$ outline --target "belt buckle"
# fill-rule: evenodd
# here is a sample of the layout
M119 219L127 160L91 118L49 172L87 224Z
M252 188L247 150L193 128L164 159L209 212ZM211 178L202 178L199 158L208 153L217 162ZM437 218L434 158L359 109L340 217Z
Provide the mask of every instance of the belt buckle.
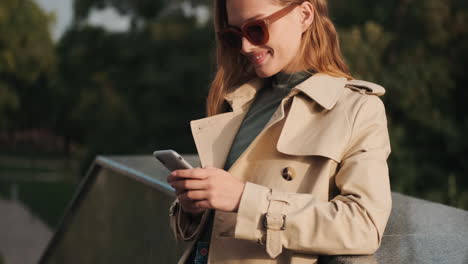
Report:
M268 229L277 230L285 230L286 216L285 214L278 214L274 215L266 213L264 215L263 224L264 228ZM276 223L276 219L279 217L281 217L281 227L274 227L270 226L275 224L275 223L271 221L275 221ZM270 223L269 222L268 218L269 219L270 219Z

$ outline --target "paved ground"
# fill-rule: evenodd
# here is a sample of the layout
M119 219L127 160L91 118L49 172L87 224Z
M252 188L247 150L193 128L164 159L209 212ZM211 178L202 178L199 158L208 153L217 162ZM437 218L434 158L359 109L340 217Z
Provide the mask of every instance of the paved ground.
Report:
M52 235L51 229L39 219L30 213L30 212L21 202L12 200L4 200L0 199L0 254L3 258L5 264L36 264Z

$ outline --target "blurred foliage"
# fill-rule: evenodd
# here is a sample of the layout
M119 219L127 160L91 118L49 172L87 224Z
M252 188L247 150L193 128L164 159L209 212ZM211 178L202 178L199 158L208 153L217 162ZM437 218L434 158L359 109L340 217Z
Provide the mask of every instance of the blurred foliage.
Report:
M197 27L194 18L184 16L181 9L175 9L168 15L149 19L137 30L122 33L108 32L103 29L82 23L71 29L63 36L57 48L60 69L59 82L63 90L61 95L62 101L61 132L87 147L87 157L91 158L98 153L150 153L155 149L174 148L181 152L196 152L190 133L189 121L201 117L204 111L204 102L210 78L210 59L209 52L212 33L201 27ZM157 5L158 1L150 1Z
M53 44L49 30L49 25L54 19L53 15L49 15L43 12L33 0L1 0L0 5L0 128L2 132L15 130L26 126L33 127L49 122L49 108L41 104L41 100L46 102L51 100L49 96L52 92L46 84L48 78L52 75L56 58Z
M50 227L54 229L57 227L66 207L71 199L76 188L76 184L69 182L55 181L57 182L27 180L23 181L14 181L16 182L5 181L1 181L0 188L0 198L5 199L13 199L11 191L13 184L17 191L17 195L21 203L27 205L32 214L39 217L45 223Z
M468 169L468 142L463 137L468 131L467 106L464 102L468 95L465 90L459 89L468 79L464 72L468 65L468 2L453 0L380 1L371 3L363 0L353 2L355 12L349 12L349 1L335 0L331 2L332 14L339 28L344 53L355 77L380 83L387 88L387 94L383 97L387 110L393 152L390 159L391 179L394 190L462 207L468 209L468 180L464 177Z
M63 138L67 153L72 149L83 156L85 169L95 154L150 153L155 149L173 148L181 152L195 152L188 121L204 117L204 104L209 84L214 72L213 57L214 36L211 23L201 24L190 10L212 4L207 0L178 1L156 0L74 0L74 22L54 47L47 28L54 16L45 14L30 0L3 0L0 4L0 107L0 132L40 127L50 129ZM351 6L346 0L329 0L331 14L340 34L343 52L355 78L373 81L386 87L388 93L383 98L386 104L393 152L389 160L393 190L468 209L468 181L464 175L468 168L468 141L463 138L468 131L467 104L467 91L462 88L467 78L464 71L468 66L468 2L464 0L429 0L375 1L355 0ZM111 32L87 22L90 11L111 8L131 19L127 32Z
M90 10L94 8L99 9L103 9L109 7L115 8L118 12L124 15L128 15L135 19L150 19L155 17L170 1L166 0L74 0L74 13L78 21L84 20L88 17Z

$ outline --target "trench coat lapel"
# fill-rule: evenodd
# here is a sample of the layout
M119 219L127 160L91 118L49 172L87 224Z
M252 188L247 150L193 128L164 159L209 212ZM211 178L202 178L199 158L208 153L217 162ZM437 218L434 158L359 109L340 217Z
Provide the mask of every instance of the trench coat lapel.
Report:
M324 156L333 159L339 163L341 159L341 151L344 147L348 139L347 129L345 129L347 124L346 116L341 113L332 110L342 95L347 81L346 78L340 78L322 74L316 74L295 87L293 92L286 99L293 97L291 104L288 110L289 112L278 140L276 147L279 152L290 155L307 155ZM306 96L296 96L299 92ZM343 129L336 129L340 127L341 125Z
M229 112L198 120L192 121L191 126L192 133L202 166L211 166L219 168L222 168L226 159L231 145L243 119L246 113L244 112Z
M219 168L223 168L225 162L233 141L253 99L257 91L262 87L263 83L262 79L257 78L245 84L240 86L232 92L225 95L225 100L230 104L233 111L216 115L202 119L191 121L191 127L192 133L202 166L213 166Z
M339 161L339 153L334 153L333 149L317 142L330 142L325 139L328 133L335 132L331 136L336 139L338 130L333 130L332 124L326 123L329 118L324 118L323 111L317 111L317 107L311 102L316 102L325 111L331 110L335 105L342 94L347 80L322 74L316 74L292 89L291 93L283 99L280 105L263 130L267 129L285 118L288 111L295 112L286 120L277 143L277 150L282 153L292 155L323 155ZM233 111L197 120L191 122L191 128L202 166L213 166L219 168L223 167L233 141L253 99L256 93L263 85L263 79L254 79L236 89L225 97L226 101L231 105ZM303 97L297 97L298 94L305 94L311 101ZM303 112L311 112L311 115L304 115Z
M292 89L291 93L282 100L280 107L276 110L271 119L267 124L265 128L267 128L282 120L286 114L286 106L295 95L302 93L306 95L325 109L330 110L333 108L343 91L346 80L345 78L338 78L323 74L315 74ZM284 129L284 133L290 134L288 129Z
M321 106L327 110L331 110L335 105L342 94L345 86L348 81L343 77L334 77L329 75L323 74L318 73L298 85L293 89L303 93L316 102Z

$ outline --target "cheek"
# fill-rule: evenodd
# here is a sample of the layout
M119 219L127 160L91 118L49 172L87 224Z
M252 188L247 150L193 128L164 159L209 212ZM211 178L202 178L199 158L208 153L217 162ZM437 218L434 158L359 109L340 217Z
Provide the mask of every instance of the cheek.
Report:
M290 30L285 30L276 35L273 43L272 44L272 48L274 53L274 57L278 58L284 64L286 64L296 57L301 43L301 32Z
M271 59L266 64L261 67L256 68L256 72L259 77L268 77L281 71L288 68L293 62L296 59L301 42L302 31L294 25L286 23L284 24L271 27L270 34L270 38L267 44L260 49L271 51Z

